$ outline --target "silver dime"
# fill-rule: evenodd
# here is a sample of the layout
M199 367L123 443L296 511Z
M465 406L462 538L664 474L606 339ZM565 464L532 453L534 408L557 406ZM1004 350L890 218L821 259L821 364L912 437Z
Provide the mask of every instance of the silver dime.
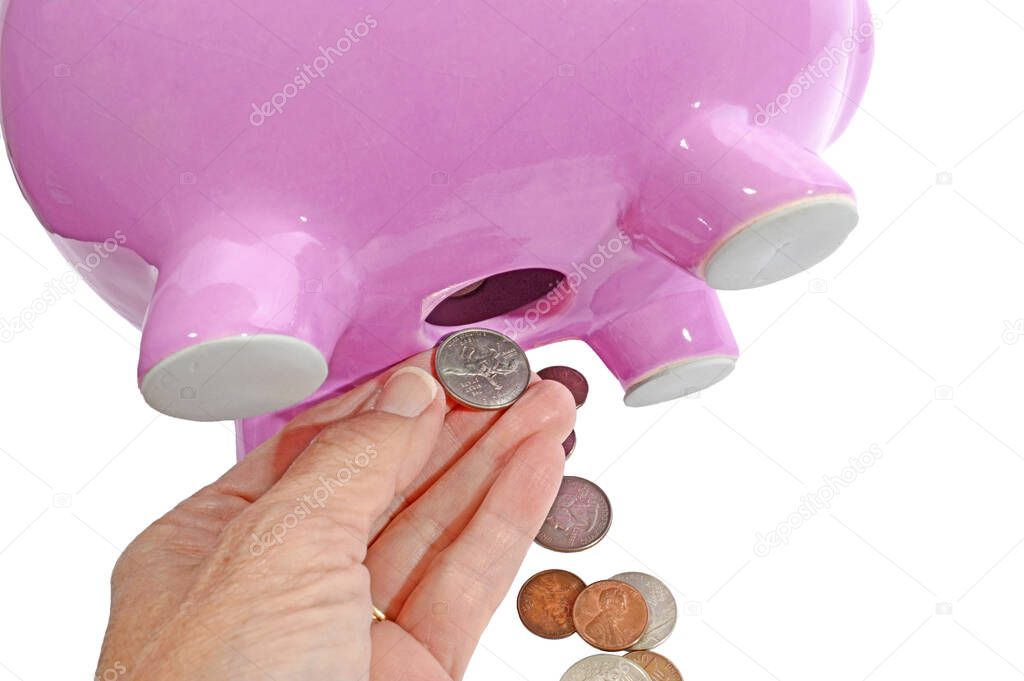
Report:
M568 669L561 678L561 681L652 681L651 677L644 668L627 658L609 654L598 654L581 660Z
M442 384L449 395L462 404L473 408L493 410L510 406L524 393L529 384L531 373L528 360L523 350L512 340L497 332L484 329L468 329L453 334L444 340L438 348L435 357L435 369Z
M630 650L651 650L665 641L673 631L677 618L677 609L675 600L671 592L665 584L653 576L639 572L626 572L613 576L612 580L626 583L639 591L648 605L649 615L647 628L637 643L630 647Z

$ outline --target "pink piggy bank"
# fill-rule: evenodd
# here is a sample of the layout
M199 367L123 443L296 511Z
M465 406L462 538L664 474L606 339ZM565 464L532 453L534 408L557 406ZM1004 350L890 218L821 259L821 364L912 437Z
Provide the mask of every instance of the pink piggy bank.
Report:
M832 254L858 222L852 190L818 155L844 131L867 83L875 25L863 0L290 0L7 0L2 33L2 109L9 154L24 194L57 246L101 296L142 330L138 378L145 400L163 413L194 420L240 419L243 453L273 433L296 411L337 393L466 326L482 326L505 332L527 348L571 338L586 340L622 383L630 406L661 402L707 387L730 372L738 352L713 290L762 286L800 272Z

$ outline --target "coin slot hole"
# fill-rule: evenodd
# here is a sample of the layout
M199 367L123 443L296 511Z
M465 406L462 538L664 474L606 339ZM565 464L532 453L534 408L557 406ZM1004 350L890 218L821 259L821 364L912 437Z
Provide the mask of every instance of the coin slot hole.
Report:
M426 322L438 326L451 327L472 324L504 315L524 307L542 298L566 280L562 273L548 269L535 268L511 271L497 274L465 287L448 296L435 307L426 318Z

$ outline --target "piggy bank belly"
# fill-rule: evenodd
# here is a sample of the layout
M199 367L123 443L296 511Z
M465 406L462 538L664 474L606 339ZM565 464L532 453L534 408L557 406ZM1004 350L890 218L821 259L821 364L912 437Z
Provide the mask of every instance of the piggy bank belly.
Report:
M25 196L66 257L115 308L142 328L139 380L145 400L162 412L193 420L243 419L243 450L272 434L296 411L353 385L464 326L494 327L530 347L570 338L588 341L624 386L628 405L653 404L705 388L731 372L738 352L713 290L762 286L805 270L835 251L857 222L853 191L818 155L845 127L865 85L871 57L871 17L861 0L753 0L741 5L690 0L535 0L365 1L181 0L175 3L116 0L9 0L0 41L3 116L9 155Z

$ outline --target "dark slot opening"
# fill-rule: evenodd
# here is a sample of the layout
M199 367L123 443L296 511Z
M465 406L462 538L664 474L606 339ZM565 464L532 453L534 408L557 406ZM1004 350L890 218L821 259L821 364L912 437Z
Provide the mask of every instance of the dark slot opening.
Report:
M439 326L464 326L503 315L525 306L541 298L564 281L564 275L557 271L546 269L524 269L494 275L454 293L437 305L426 319L428 323Z

